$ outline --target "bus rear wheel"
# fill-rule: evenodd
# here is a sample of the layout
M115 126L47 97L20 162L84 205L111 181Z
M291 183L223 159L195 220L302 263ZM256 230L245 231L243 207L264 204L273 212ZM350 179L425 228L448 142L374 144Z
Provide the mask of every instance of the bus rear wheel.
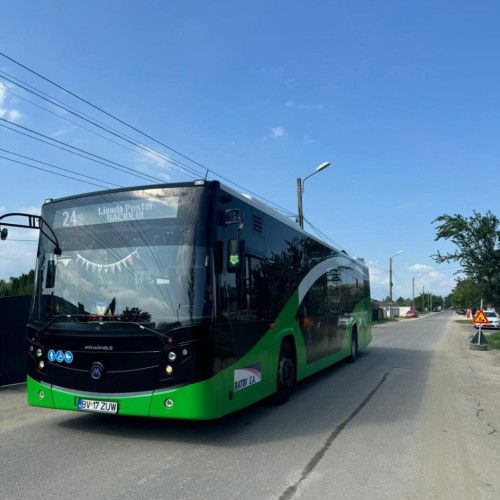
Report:
M352 363L355 362L358 356L358 345L357 330L353 329L351 337L351 347L350 354L348 358L348 361Z
M277 372L277 389L274 398L274 404L281 405L287 402L291 395L295 386L296 368L295 358L293 350L289 342L284 341L281 345L278 361Z

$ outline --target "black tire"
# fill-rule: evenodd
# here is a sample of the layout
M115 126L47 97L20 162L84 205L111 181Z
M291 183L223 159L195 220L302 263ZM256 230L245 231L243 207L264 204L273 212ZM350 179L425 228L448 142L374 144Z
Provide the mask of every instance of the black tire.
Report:
M287 402L291 395L295 386L296 370L296 364L294 352L289 342L284 341L281 345L278 361L277 372L277 379L276 383L277 389L273 399L275 404L281 405Z
M352 331L351 338L351 347L350 354L348 358L349 363L354 363L356 360L358 356L359 351L358 350L358 343L357 330L353 329Z

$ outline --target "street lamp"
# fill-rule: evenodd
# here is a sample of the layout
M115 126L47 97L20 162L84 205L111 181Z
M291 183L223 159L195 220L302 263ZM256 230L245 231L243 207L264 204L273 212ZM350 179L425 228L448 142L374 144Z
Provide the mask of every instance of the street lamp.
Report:
M314 172L303 179L297 178L297 184L298 206L298 223L303 230L303 222L304 220L302 204L302 195L304 191L304 186L305 180L330 166L330 162L324 162L317 167Z
M392 289L393 285L392 278L392 259L397 256L403 253L403 250L400 250L394 255L389 259L389 300L392 308Z

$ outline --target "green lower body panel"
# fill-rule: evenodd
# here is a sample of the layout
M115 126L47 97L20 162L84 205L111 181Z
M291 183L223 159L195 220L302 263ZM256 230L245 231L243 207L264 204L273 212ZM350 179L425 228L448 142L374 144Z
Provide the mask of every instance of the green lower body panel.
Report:
M73 411L81 411L78 403L80 399L110 403L117 403L117 415L124 415L165 418L202 420L222 417L222 405L220 395L220 381L219 377L187 386L164 391L153 391L148 393L134 394L114 394L80 393L62 388L42 384L28 376L27 383L27 396L29 405Z

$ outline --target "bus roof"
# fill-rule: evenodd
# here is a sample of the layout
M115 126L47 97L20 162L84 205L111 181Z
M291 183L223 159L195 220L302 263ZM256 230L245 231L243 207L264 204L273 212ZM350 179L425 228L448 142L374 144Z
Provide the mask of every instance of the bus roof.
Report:
M336 248L301 228L298 224L283 214L257 199L247 194L239 192L223 184L217 180L197 180L190 182L168 183L143 185L126 187L95 191L54 199L47 199L43 202L45 204L97 195L151 189L159 189L171 187L195 187L208 185L210 184L217 185L219 189L233 196L263 212L285 224L297 231L301 232L327 246L335 250L343 253L354 261L364 263L364 259L352 256L343 249Z

